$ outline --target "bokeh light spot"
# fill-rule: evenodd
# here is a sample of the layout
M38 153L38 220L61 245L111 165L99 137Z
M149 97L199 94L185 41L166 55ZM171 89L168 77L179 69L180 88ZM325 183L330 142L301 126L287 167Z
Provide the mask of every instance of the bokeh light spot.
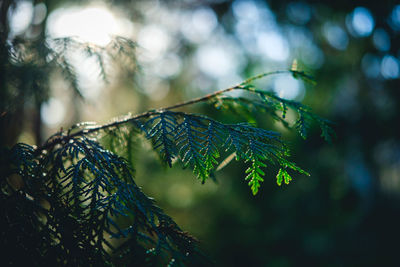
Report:
M62 102L59 100L55 98L50 98L46 103L42 104L41 109L41 118L44 123L50 126L54 126L58 124L64 119L65 113L65 108Z
M45 4L43 3L39 3L35 5L34 9L34 13L33 24L37 24L35 25L42 23L45 18L46 18L47 12L47 8Z
M259 18L259 9L254 1L246 0L235 0L232 5L232 9L234 14L237 19L242 19L246 20L257 21Z
M152 61L160 59L164 54L170 45L171 41L168 35L164 29L158 26L154 25L149 25L142 28L139 33L138 38L138 43L141 47L145 49L145 57L140 57L141 60L146 61Z
M167 55L158 61L158 63L154 65L152 69L153 70L152 72L163 78L172 78L176 76L180 73L182 67L182 63L180 58L177 54L173 53Z
M399 77L399 61L394 57L390 55L387 55L383 57L381 64L381 73L384 78L389 79L395 79Z
M364 37L369 36L372 32L374 28L375 24L374 19L371 13L367 8L361 7L356 7L350 16L351 28L353 35L354 35L358 37Z
M92 7L85 7L61 8L51 13L48 20L47 26L49 34L54 38L71 37L77 37L84 41L103 46L107 45L111 40L111 36L121 34L122 29L120 29L115 17L108 9L100 6L94 6Z
M227 75L230 73L236 72L238 62L237 61L230 51L221 46L215 45L207 45L205 46L201 46L198 50L196 56L196 61L200 70L204 73L211 77L216 78Z
M258 36L257 43L258 48L261 53L264 54L271 59L277 61L284 61L288 58L289 54L289 49L287 40L279 33L276 31L270 31L262 33Z
M349 40L347 35L345 31L339 26L335 24L331 23L326 23L323 27L323 32L325 37L330 45L336 49L340 50L344 50L347 48Z
M185 38L195 43L199 43L207 40L207 39L215 28L217 27L218 23L217 18L213 10L209 8L200 8L190 13L185 16L183 16L183 20L181 24L181 30Z
M303 84L298 80L292 77L280 76L281 77L277 77L274 81L274 85L273 89L274 91L279 97L290 100L296 99L298 97L303 93L304 89Z
M400 30L400 5L396 5L393 9L390 16L389 21L390 26L395 30Z
M391 45L391 41L389 36L387 32L383 29L377 29L374 31L373 38L373 43L376 48L380 51L381 51L385 52L389 50Z
M8 15L11 33L13 35L17 35L23 32L27 29L31 22L33 17L33 6L31 2L29 1L18 1L14 10L11 10Z

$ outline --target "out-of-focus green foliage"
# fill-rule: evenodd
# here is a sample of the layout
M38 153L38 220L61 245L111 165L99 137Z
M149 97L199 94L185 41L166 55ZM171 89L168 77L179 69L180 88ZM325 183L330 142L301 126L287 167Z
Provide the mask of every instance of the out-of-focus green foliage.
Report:
M296 127L297 114L277 102L280 112L272 112L259 96L248 98L247 94L230 94L210 100L213 105L198 105L191 110L227 124L250 121L251 125L281 132L293 152L291 159L310 173L311 177L294 178L290 186L278 187L275 182L285 183L284 168L270 166L263 169L266 178L256 197L251 197L243 175L248 163L227 164L236 157L234 153L219 151L220 157L208 158L206 166L216 166L212 159L222 162L210 176L216 183L208 182L202 185L186 178L192 173L180 169L171 161L172 168L166 172L154 161L154 154L166 159L165 152L148 153L150 144L122 127L103 136L101 144L136 164L135 181L147 195L155 197L158 203L180 226L200 239L202 248L221 266L398 266L397 244L400 237L399 174L400 131L395 122L400 121L398 80L399 74L399 5L392 1L269 1L247 0L225 1L119 1L104 2L106 7L132 23L126 27L138 42L139 58L144 88L132 83L132 76L117 74L125 69L122 63L107 76L107 84L98 98L68 102L62 99L62 85L51 78L51 85L36 105L28 95L19 94L17 106L0 96L0 100L16 109L5 116L1 112L1 141L10 146L18 140L38 144L61 127L83 120L102 120L130 111L135 113L215 91L261 72L289 68L304 70L315 78L318 84L314 87L301 83L296 95L288 95L286 89L295 88L276 77L271 77L263 83L255 82L256 89L273 93L284 100L303 100L316 114L335 122L336 139L330 144L322 142L314 118L306 117L305 122L311 122L305 141L281 126ZM18 38L32 41L45 38L54 20L46 19L62 10L68 12L68 5L77 5L80 10L92 6L90 1L32 1L33 8L44 2L48 15L40 25L32 23ZM60 100L68 111L62 122L52 126L41 122L41 107L49 96ZM7 49L1 49L0 80L2 86L6 80ZM77 71L78 85L84 94L87 81ZM159 52L158 57L143 58L143 50ZM36 73L33 68L28 68L24 77ZM2 9L14 0L1 2ZM21 228L17 227L10 231L10 237ZM92 75L101 74L98 67ZM31 3L31 1L15 1L15 3ZM2 24L7 16L1 15ZM107 70L109 61L104 61ZM25 85L27 92L32 88Z

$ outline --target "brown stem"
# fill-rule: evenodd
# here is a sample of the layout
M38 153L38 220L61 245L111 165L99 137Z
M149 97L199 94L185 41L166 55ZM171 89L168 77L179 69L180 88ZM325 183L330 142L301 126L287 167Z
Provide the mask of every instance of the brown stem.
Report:
M163 110L169 110L178 108L189 105L194 104L200 102L206 101L214 97L223 93L231 91L237 89L241 89L241 85L237 85L235 86L221 90L218 91L213 93L208 94L202 97L197 98L187 101L176 104L175 105L160 109Z
M248 79L241 83L237 85L208 94L202 97L195 98L191 100L186 101L170 106L153 110L152 110L112 122L95 127L83 129L77 132L72 134L62 135L62 133L59 135L49 139L45 144L41 146L36 149L36 153L39 153L44 150L50 149L56 145L67 142L73 138L84 134L88 134L109 128L115 127L128 122L147 117L157 114L163 111L175 109L194 104L206 101L224 93L235 90L246 90L245 85L257 79L259 79L268 75L287 73L290 73L290 71L275 71L273 72L265 73Z
M71 139L79 135L88 134L109 128L115 127L128 122L137 120L138 119L151 116L159 113L163 111L170 110L193 104L209 100L210 99L221 94L237 89L242 89L241 84L235 86L221 90L215 92L202 97L197 98L170 106L162 108L156 110L152 110L142 113L123 119L87 129L83 129L73 134L63 135L60 132L60 135L49 139L45 144L37 148L36 151L37 154L44 150L50 149L58 144L67 142Z

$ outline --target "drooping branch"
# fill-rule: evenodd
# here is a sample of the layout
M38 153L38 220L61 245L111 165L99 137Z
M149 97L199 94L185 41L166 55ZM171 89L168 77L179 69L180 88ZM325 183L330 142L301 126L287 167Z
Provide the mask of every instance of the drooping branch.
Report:
M161 113L161 112L175 109L207 101L225 93L236 90L243 90L248 91L259 92L254 90L249 90L249 83L267 76L278 74L284 74L291 73L299 76L309 78L304 72L300 72L295 70L280 70L278 71L268 72L250 78L234 86L217 91L213 93L208 94L204 96L196 98L166 107L151 110L132 116L121 119L108 123L83 129L71 134L63 132L59 132L51 138L49 138L45 144L41 146L36 149L36 154L40 153L45 150L53 148L55 145L67 142L73 138L78 136L85 135L103 130L116 127L120 125L135 121L139 119L149 117Z

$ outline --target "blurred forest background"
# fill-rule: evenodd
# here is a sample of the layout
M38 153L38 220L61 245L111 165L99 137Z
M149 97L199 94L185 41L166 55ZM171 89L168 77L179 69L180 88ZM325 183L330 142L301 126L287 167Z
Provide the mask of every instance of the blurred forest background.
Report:
M221 266L398 266L398 246L400 238L400 101L400 5L393 1L262 1L254 0L218 1L196 0L174 1L76 1L50 0L18 1L2 0L1 5L1 36L0 105L1 145L11 146L17 142L40 144L59 129L81 121L105 122L113 117L131 112L136 113L185 100L231 86L253 75L268 71L289 69L295 59L299 68L313 75L318 83L314 87L288 75L270 77L264 81L263 88L277 92L280 97L301 101L313 108L315 113L335 122L336 138L332 144L325 143L314 128L306 141L271 120L264 120L260 126L283 133L293 152L292 160L311 173L311 177L296 177L289 186L277 187L273 171L269 173L257 196L253 197L242 175L244 166L232 163L216 174L217 183L209 181L203 186L189 170L182 170L178 165L169 170L159 164L155 153L147 153L149 144L139 139L135 160L137 183L184 229L200 239L204 250ZM19 69L26 79L10 86L5 70L4 42L34 41L72 36L99 46L108 46L113 35L132 39L137 43L136 66L103 62L108 75L104 76L96 60L71 49L66 60L76 69L77 84L69 84L58 72L48 71L46 90L38 91L29 82L34 74L27 64ZM191 112L205 113L224 122L241 121L231 113L204 104L189 108Z

